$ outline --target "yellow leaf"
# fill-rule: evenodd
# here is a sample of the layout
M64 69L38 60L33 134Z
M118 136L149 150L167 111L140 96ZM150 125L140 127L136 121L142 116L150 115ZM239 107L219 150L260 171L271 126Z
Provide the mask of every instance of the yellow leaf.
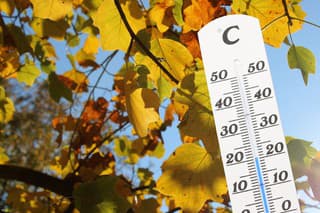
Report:
M149 16L150 20L156 23L157 27L160 32L164 32L168 30L170 26L174 23L174 19L171 13L169 16L167 13L168 9L174 6L174 0L158 0L149 12Z
M102 48L105 50L120 50L127 51L131 38L126 28L114 3L114 1L110 0L105 0L100 6L96 13L92 17L95 26L99 27L101 38ZM138 1L121 0L122 8L131 27L135 33L142 29L146 28L145 20L142 12L137 2Z
M17 75L17 69L18 69L20 65L19 60L19 54L16 48L10 47L0 47L0 77L5 78L15 78Z
M0 164L3 164L9 161L9 159L7 155L6 156L5 151L1 146L0 149Z
M264 41L268 44L275 47L280 47L285 38L289 35L288 20L287 16L284 16L285 10L281 0L263 0L265 1L257 0L246 1L244 0L234 0L232 4L232 9L234 13L247 14L255 17L259 19L261 27L264 28L263 33ZM304 19L307 14L302 10L300 5L292 3L292 0L286 0L288 7L288 11L290 16L295 18ZM292 20L292 25L290 26L290 32L293 33L301 29L303 23L296 20Z
M45 19L49 19L53 21L57 21L64 18L67 14L72 12L72 0L29 0L32 2L34 10L33 11L35 17L37 17Z
M7 15L11 16L14 10L14 8L15 4L13 0L0 0L0 11L2 11L6 13Z
M168 160L164 162L162 169L163 173L157 183L157 189L163 194L172 196L177 206L181 207L184 212L198 212L208 199L217 202L222 202L222 195L226 194L227 190L222 163L221 161L213 160L210 154L203 148L195 144L183 144L170 156Z
M31 26L37 35L41 38L51 37L56 39L60 40L64 39L65 34L68 27L69 27L67 22L64 20L54 21L48 20L50 19L34 18L31 23Z
M190 68L193 62L193 58L191 54L185 46L178 42L170 39L156 39L151 41L151 50L154 55L160 59L161 59L162 63L169 71L178 81L182 80L185 75L189 72L189 66Z
M15 110L13 102L10 98L6 97L5 99L0 100L0 124L3 123L7 123L11 120L12 120L14 113Z
M86 40L83 47L83 51L88 54L94 54L98 53L98 50L100 43L98 38L94 36L89 36Z
M160 115L159 117L158 109L160 105L160 101L158 96L150 89L143 88L139 88L127 93L126 91L126 104L130 122L132 123L137 133L140 137L145 137L148 133L148 127L150 123L156 122L160 120Z
M188 109L183 116L182 120L178 126L181 132L182 139L187 140L186 136L196 137L202 140L206 149L210 154L214 155L218 153L218 142L216 134L216 130L211 109L211 105L204 73L202 70L186 76L181 82L179 87L175 93L174 98L174 103L179 102L177 103L183 104L188 106Z

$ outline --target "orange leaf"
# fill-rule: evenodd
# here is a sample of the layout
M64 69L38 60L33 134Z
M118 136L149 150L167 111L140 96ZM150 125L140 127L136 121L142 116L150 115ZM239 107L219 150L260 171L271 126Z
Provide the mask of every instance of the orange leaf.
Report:
M102 122L106 115L107 109L109 105L108 101L103 98L104 97L100 97L96 100L98 101L90 100L88 101L84 109L84 111L81 117L82 118L84 122L93 121Z
M184 9L183 13L185 18L184 17L185 24L183 27L183 32L187 32L192 30L197 31L203 26L212 20L216 18L221 16L226 15L226 11L222 5L225 5L225 1L219 1L214 7L211 2L212 1L206 0L191 0L192 3Z
M201 55L200 48L196 32L192 31L186 33L184 33L180 35L180 39L182 43L186 45L188 49L195 59L196 58L201 58Z

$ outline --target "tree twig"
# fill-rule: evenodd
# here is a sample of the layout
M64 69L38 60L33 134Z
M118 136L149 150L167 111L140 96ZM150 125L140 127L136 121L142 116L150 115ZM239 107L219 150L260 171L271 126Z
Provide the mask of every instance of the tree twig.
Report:
M152 61L157 64L160 68L170 79L172 81L177 84L180 82L162 65L157 58L143 43L136 35L132 29L123 11L120 3L119 0L114 0L114 2L116 6L121 18L125 25L132 39L136 41L141 48Z

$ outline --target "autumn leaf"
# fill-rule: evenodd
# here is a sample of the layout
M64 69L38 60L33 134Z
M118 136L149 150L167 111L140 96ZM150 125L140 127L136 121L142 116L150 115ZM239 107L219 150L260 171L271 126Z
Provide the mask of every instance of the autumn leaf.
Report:
M98 49L100 45L100 43L99 39L95 36L88 36L88 37L85 42L83 47L83 51L88 54L90 55L90 54L94 55L94 54L98 53Z
M212 114L210 101L205 78L203 70L186 76L181 82L179 87L176 92L174 96L174 101L188 106L188 109L183 116L181 121L178 127L179 127L182 136L189 136L199 138L203 141L206 148L208 152L212 154L217 153L218 149L216 131Z
M38 17L44 19L49 19L53 21L57 21L62 19L68 14L72 12L72 0L44 0L46 1L40 0L30 0L33 5L34 10L33 10L35 18L36 17Z
M189 31L191 32L184 33L180 35L180 39L183 44L185 44L188 49L194 58L201 58L201 55L199 42L196 33L192 31Z
M164 32L168 30L170 26L174 23L173 15L171 10L172 8L171 7L175 5L175 1L173 0L157 0L149 12L149 16L150 20L156 23L157 27L160 32Z
M206 24L215 18L217 18L221 16L226 15L226 11L224 7L221 7L220 2L223 3L225 1L218 1L219 3L216 5L214 7L212 2L208 0L191 0L191 4L185 8L183 12L184 16L184 21L183 32L188 32L192 30L194 31L198 31Z
M120 185L128 186L128 190L130 189L128 185L120 178L116 176L103 176L92 182L84 183L79 186L74 190L73 194L75 201L75 205L77 209L81 212L100 213L104 213L106 212L111 213L126 212L130 208L130 204L125 197L121 195L116 187Z
M72 102L72 93L70 89L66 87L62 81L60 81L58 75L53 72L51 72L48 77L49 87L49 93L52 99L56 101L57 102L59 102L62 97L71 102Z
M213 160L210 154L203 148L195 144L183 144L166 160L162 166L162 174L157 183L157 188L162 194L171 196L175 201L177 206L181 207L184 212L198 212L208 199L218 202L222 202L222 195L227 193L227 189L221 160Z
M139 206L135 208L135 212L138 213L155 212L160 212L160 203L154 198L149 198L141 201L138 205Z
M39 77L41 72L35 64L31 62L24 64L19 70L17 73L17 80L20 82L22 82L29 86L32 86L35 80Z
M320 152L318 152L314 159L312 159L311 163L310 170L307 174L308 178L308 181L313 193L314 197L318 200L320 201L320 185L319 181L320 177Z
M31 26L37 35L41 38L51 37L55 39L60 40L64 39L65 34L69 26L68 23L64 20L53 21L48 19L34 18L31 23Z
M64 81L64 84L70 89L77 93L87 92L88 91L88 87L89 81L86 75L83 73L74 69L71 70L66 72L62 75L66 78L66 81L65 81L60 78L60 80Z
M3 164L4 164L9 161L9 157L6 155L5 151L1 146L0 149L0 165Z
M193 62L193 58L187 48L180 43L176 41L169 39L155 39L151 41L151 52L157 57L161 59L161 62L178 81L182 80L185 75L190 72L189 69L191 66Z
M291 137L286 137L286 141L291 164L293 171L294 177L297 178L301 177L305 175L307 170L310 168L313 157L317 154L317 150L313 147L310 145L313 143L304 140L298 139Z
M148 128L149 124L154 122L158 122L160 119L158 112L158 109L160 105L159 98L152 90L144 88L139 88L126 95L126 104L130 122L132 123L137 133L141 137L145 137L148 133Z
M275 0L263 0L265 1L255 0L248 1L242 0L233 0L232 5L232 12L240 14L246 14L258 18L263 29L263 33L264 41L268 44L275 47L280 47L282 43L288 35L296 32L302 28L303 22L292 19L290 19L293 24L288 26L288 18L285 14L285 10L284 6L281 1ZM301 8L297 1L285 0L288 8L289 15L294 18L305 19L306 14Z
M313 53L308 49L304 47L300 46L296 46L292 45L289 49L287 56L288 60L289 67L292 69L296 68L300 69L305 85L309 84L308 83L308 78L309 74L314 74L316 70L316 59Z
M11 120L13 119L13 117L15 109L13 101L10 98L6 97L5 90L1 85L0 87L0 124L7 123Z
M19 61L19 55L18 50L12 47L6 47L2 46L4 47L0 47L0 77L5 78L15 78L17 75L17 69L18 69L20 64Z
M13 0L1 0L0 3L0 11L2 11L6 13L7 15L11 16L14 10L15 5Z
M109 0L104 0L101 4L99 8L96 13L92 16L93 22L94 20L94 25L98 27L100 31L102 47L105 50L115 50L119 49L125 51L128 49L131 39L131 37L127 30L113 1ZM138 1L134 1L125 0L121 2L122 8L131 27L134 32L136 33L142 29L144 29L146 25L143 16L143 14L137 2Z

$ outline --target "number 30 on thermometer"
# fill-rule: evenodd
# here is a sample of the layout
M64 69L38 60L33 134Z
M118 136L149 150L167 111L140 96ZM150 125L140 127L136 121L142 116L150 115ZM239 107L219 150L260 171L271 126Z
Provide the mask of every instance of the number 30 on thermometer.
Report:
M288 212L299 213L300 209L298 201L286 145L280 119L273 85L259 23L257 19L249 16L241 15L229 15L213 21L199 31L199 39L206 76L219 142L233 212L240 213L284 213Z

